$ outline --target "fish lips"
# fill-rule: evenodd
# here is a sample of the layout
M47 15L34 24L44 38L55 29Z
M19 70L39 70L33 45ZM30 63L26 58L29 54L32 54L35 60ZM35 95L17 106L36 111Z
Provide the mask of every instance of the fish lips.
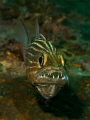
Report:
M49 80L43 79L43 80L41 83L40 81L35 84L35 86L40 94L44 97L44 98L49 99L57 95L57 94L61 88L62 87L68 82L68 76L63 77L66 79L62 79L56 80L58 79L55 80L54 78L54 82L52 78L52 82L49 78Z

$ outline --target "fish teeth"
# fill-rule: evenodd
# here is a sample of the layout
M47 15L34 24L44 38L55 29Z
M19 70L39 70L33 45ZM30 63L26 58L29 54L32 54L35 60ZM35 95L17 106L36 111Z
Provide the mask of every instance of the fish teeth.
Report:
M39 78L42 78L42 75L40 75Z
M61 75L62 77L62 72Z
M54 74L53 77L54 78L55 78Z
M40 75L39 78L48 78L48 76L44 74L42 75Z
M40 75L39 78L44 78L53 77L51 78L55 79L55 76L50 73L48 73L46 74ZM62 73L59 74L59 72L56 78L59 79L59 78L63 79L61 80L65 79L65 76L62 77L62 78L60 76L64 75ZM51 75L52 75L52 76L51 77Z
M48 73L48 77L50 74L51 73Z
M42 78L42 75L39 77Z
M61 78L64 79L65 79L65 75L64 77Z
M57 78L59 78L59 73L58 76Z
M46 78L45 73L43 77L45 78L45 76Z

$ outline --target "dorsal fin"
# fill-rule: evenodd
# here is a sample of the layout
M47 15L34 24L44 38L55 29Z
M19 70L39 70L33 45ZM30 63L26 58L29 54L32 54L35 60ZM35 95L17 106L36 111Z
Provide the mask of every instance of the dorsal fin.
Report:
M41 34L38 35L44 40L46 40L46 38Z
M38 19L36 18L35 24L36 30L36 34L35 39L42 38L43 40L47 40L46 39L43 35L39 33L39 28Z
M39 28L38 19L36 18L35 24L36 30L36 34L35 39L38 39L39 37Z
M24 23L20 18L20 20L21 22L25 31L27 38L25 42L24 40L25 44L24 42L25 48L28 44L29 43L30 45L31 41L30 42L29 37L28 32Z
M31 42L29 38L28 32L24 23L21 19L19 19L18 28L18 32L17 30L18 33L16 34L20 34L19 40L21 48L22 54L23 54L24 62L26 58L25 57L25 53L27 48L30 43L31 45Z

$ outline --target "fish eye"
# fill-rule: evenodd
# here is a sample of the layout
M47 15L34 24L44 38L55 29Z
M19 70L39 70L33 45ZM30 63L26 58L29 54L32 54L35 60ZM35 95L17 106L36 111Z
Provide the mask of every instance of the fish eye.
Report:
M44 58L45 57L41 56L39 58L39 64L42 66L44 62Z

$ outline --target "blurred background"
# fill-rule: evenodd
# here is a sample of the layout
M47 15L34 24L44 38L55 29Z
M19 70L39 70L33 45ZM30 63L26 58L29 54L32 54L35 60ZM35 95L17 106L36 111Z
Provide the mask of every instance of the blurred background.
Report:
M90 120L90 0L64 0L66 1L60 0L32 0L34 1L28 0L0 0L0 120L58 120ZM69 78L69 84L64 86L57 96L48 101L41 97L31 85L29 81L26 76L24 62L21 51L19 41L27 38L26 32L23 28L22 24L20 22L20 18L24 23L28 32L30 41L33 42L35 38L35 19L38 18L40 29L40 33L42 33L46 38L48 40L56 47L58 53L63 55L65 61L65 65Z

